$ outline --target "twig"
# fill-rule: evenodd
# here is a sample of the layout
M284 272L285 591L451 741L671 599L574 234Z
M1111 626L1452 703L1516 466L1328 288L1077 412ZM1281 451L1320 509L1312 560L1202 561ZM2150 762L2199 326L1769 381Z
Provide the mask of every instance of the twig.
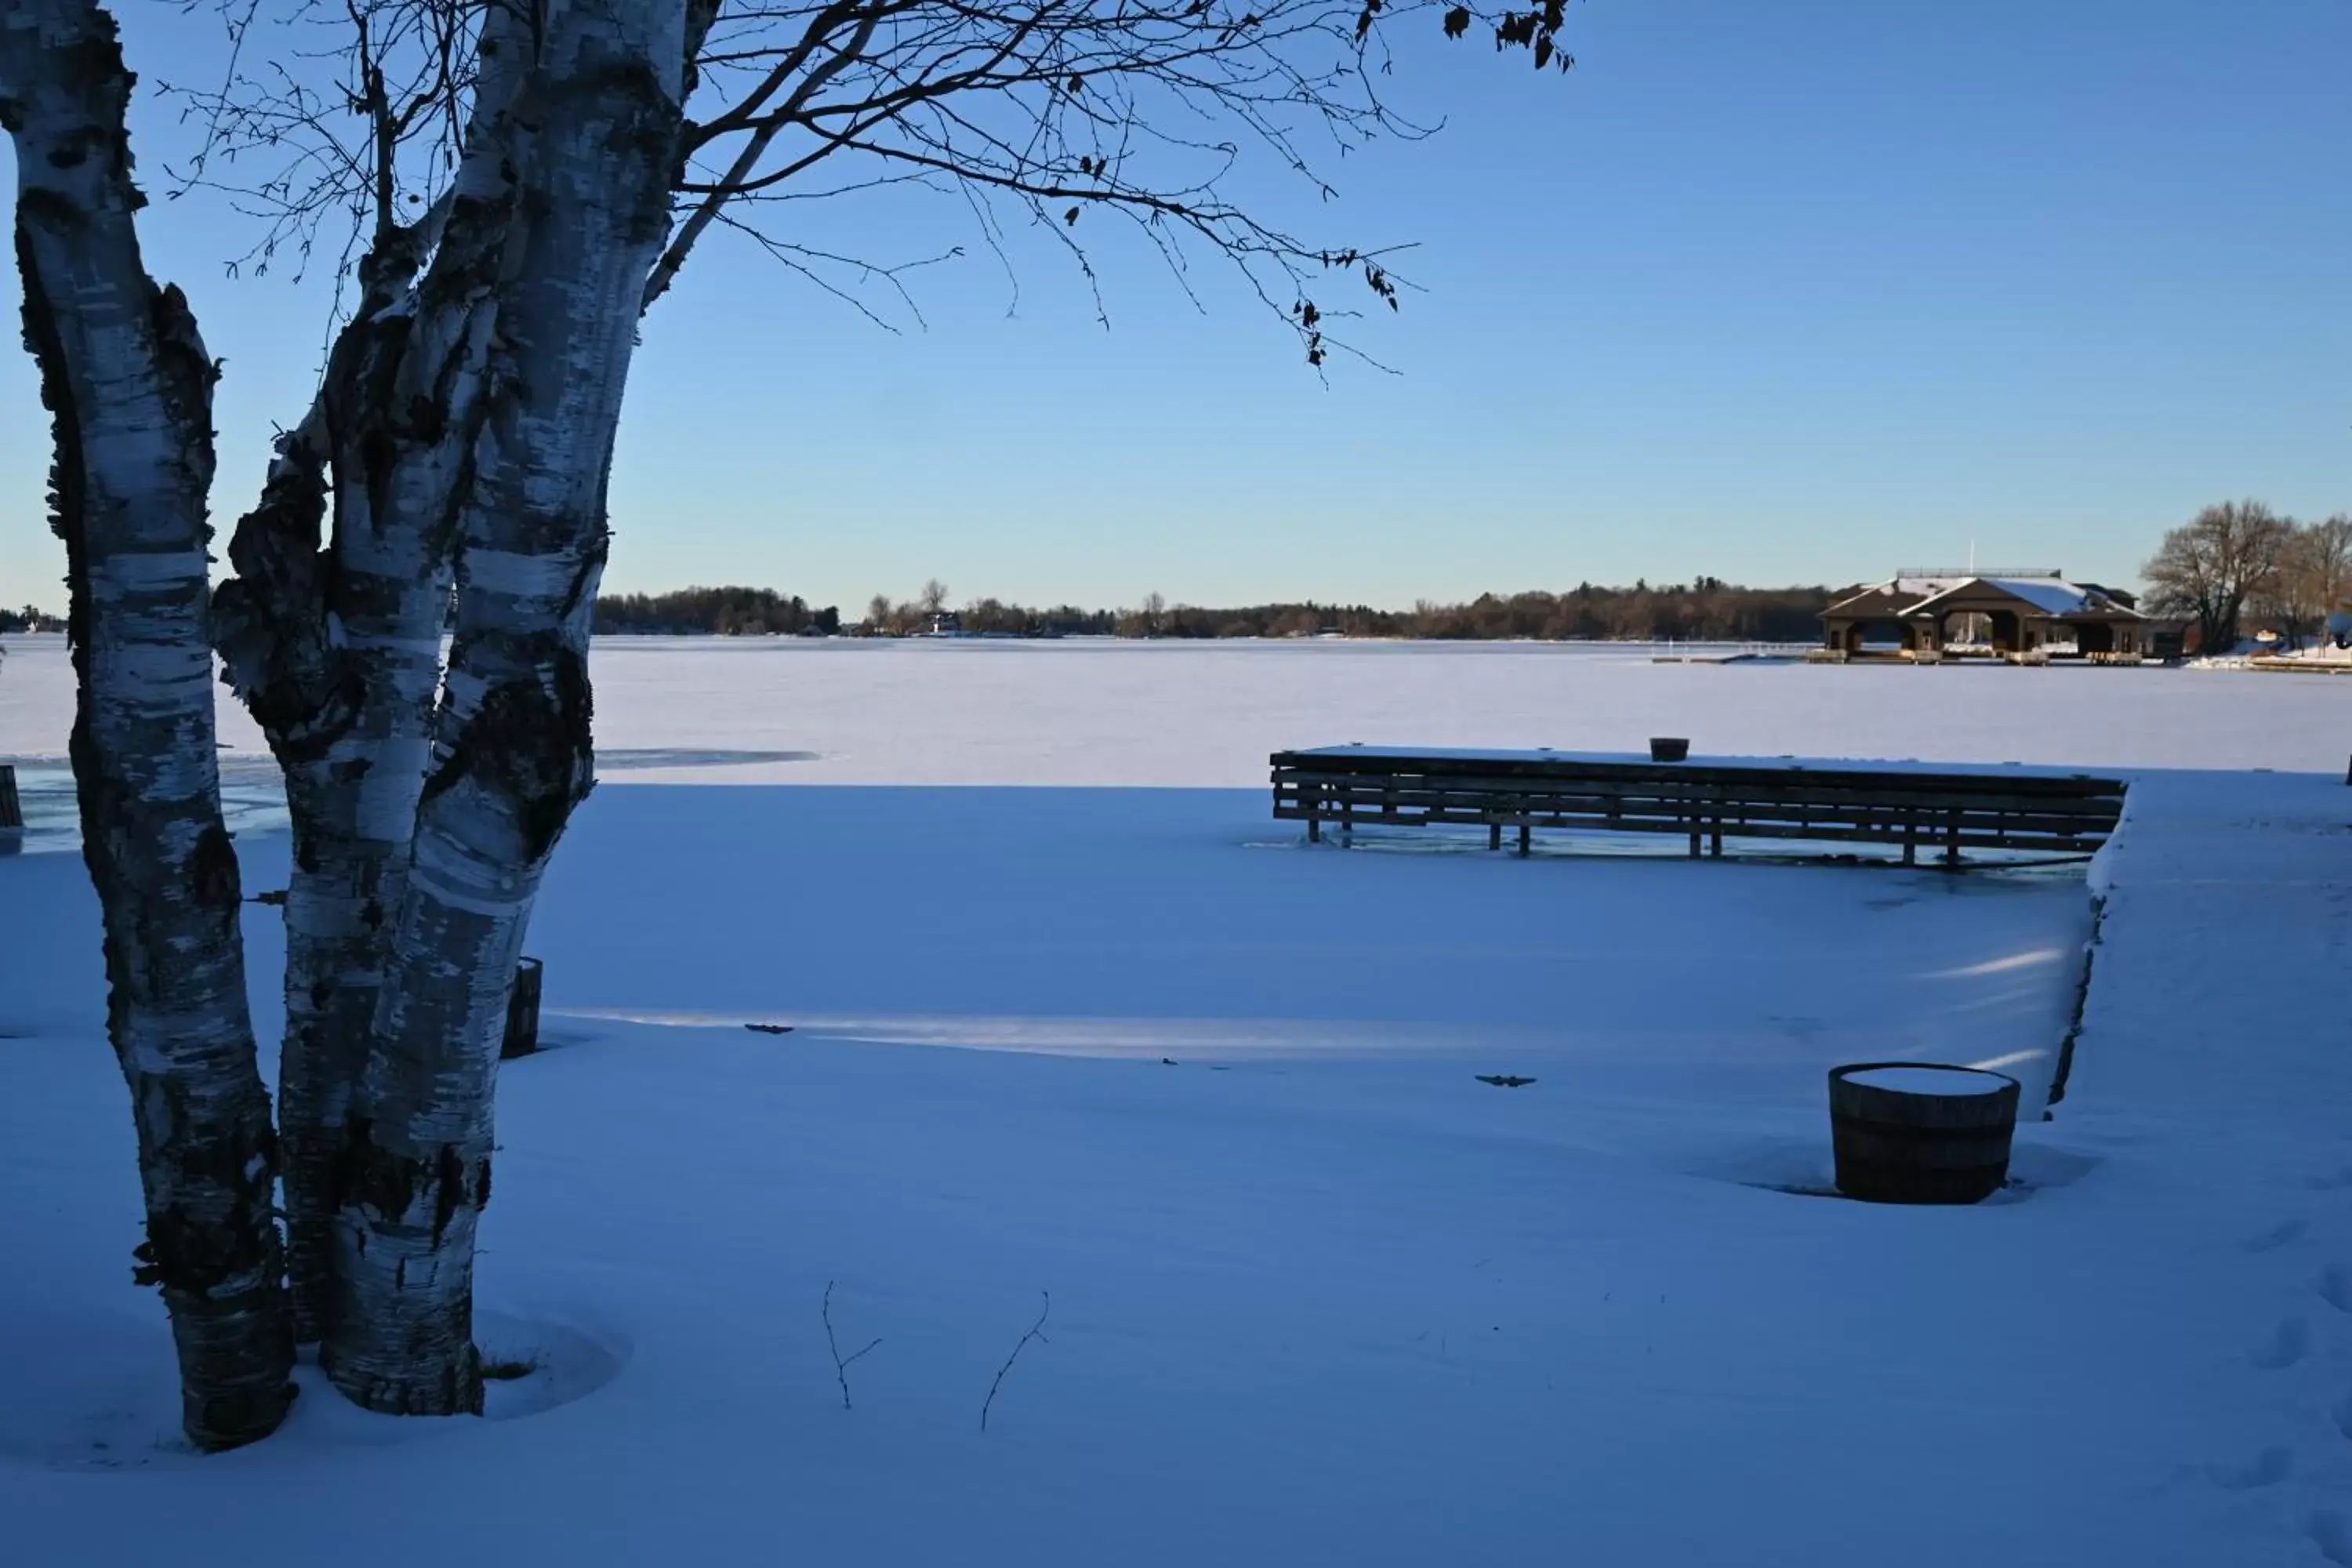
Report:
M849 1386L845 1375L846 1368L878 1346L883 1342L878 1336L858 1351L845 1359L840 1353L830 1317L830 1300L835 1282L829 1279L825 1290L821 1313L827 1336L829 1351L835 1362L845 1410L852 1408Z
M981 1412L980 1426L983 1433L987 1428L989 1411L1005 1376L1009 1373L1021 1352L1032 1339L1050 1343L1042 1331L1050 1312L1050 1292L1041 1291L1044 1302L1039 1318L1021 1338L996 1373Z

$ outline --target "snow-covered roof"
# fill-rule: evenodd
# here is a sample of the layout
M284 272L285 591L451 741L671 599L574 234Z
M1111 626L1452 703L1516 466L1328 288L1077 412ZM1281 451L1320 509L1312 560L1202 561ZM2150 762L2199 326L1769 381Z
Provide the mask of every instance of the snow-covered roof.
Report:
M1969 578L1950 584L1906 610L1906 615L1916 615L1936 608L1941 601L1971 587L1987 587L2032 605L2046 615L2063 617L2102 614L2139 618L2138 613L2113 601L2101 593L2063 580L2043 578Z
M1885 585L1886 591L1923 600L1938 595L1972 579L1965 577L1901 577Z
M2089 592L2074 584L2054 580L2034 580L2006 578L1989 578L1981 580L1989 585L2015 595L2053 615L2074 614L2093 607Z
M1926 595L1927 591L1915 583L1898 581L1873 584L1832 603L1824 613L1830 615L1860 613L1860 607L1866 606L1870 613L1898 614Z
M1895 619L1950 608L1943 602L1969 590L1990 590L2020 602L2044 616L2063 618L2087 617L2144 620L2149 618L2095 585L2076 584L2052 576L1901 576L1868 587L1828 606L1823 617Z

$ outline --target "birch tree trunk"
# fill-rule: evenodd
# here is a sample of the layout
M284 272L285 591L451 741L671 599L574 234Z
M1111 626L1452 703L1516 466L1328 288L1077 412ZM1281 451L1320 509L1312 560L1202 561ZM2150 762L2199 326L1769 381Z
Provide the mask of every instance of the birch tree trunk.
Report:
M400 908L431 737L450 585L449 558L486 407L487 371L514 191L501 132L529 37L523 12L501 7L486 19L465 159L443 218L380 234L360 268L362 300L337 341L313 415L282 440L261 504L240 522L229 553L238 574L215 597L226 677L267 733L286 776L294 854L286 911L288 944L278 1120L284 1152L289 1277L298 1338L320 1341L333 1303L334 1174L363 1068L394 916ZM319 530L331 499L332 537L321 551Z
M230 554L241 572L215 595L227 679L262 725L284 773L293 843L286 920L285 1020L278 1085L289 1285L298 1340L318 1341L331 1300L331 1175L351 1095L362 1068L392 910L396 908L426 749L446 595L446 552L370 506L362 486L335 485L336 542L327 552L317 548L326 486L310 436L299 431L286 440L261 507L240 523ZM362 321L346 331L330 374L329 393L367 391L368 377L351 374L352 347L369 359L382 336ZM344 453L330 416L320 447Z
M587 638L606 546L605 485L644 289L664 239L681 120L685 0L555 0L541 12L537 55L518 92L508 151L520 200L499 288L499 347L457 559L457 623L406 880L341 1174L336 1306L322 1354L331 1380L370 1409L422 1415L478 1412L482 1384L471 1335L474 1241L490 1192L495 1067L508 992L541 875L572 808L593 783Z
M140 1279L160 1285L173 1324L188 1437L207 1449L249 1442L274 1431L290 1403L293 1345L282 1299L280 1247L271 1211L276 1152L267 1096L257 1073L242 966L238 863L219 811L207 608L206 500L214 468L209 395L215 373L178 289L157 288L143 268L132 219L142 200L132 183L124 120L131 87L110 16L87 0L16 0L0 13L0 119L14 138L19 181L16 230L26 335L55 425L54 522L68 551L71 640L79 701L70 742L86 858L103 911L110 1036L131 1091L146 1212Z
M419 563L418 574L377 613L346 620L353 684L362 695L353 726L320 756L282 756L295 853L286 907L285 1031L280 1048L278 1121L283 1149L289 1276L298 1339L320 1340L331 1301L332 1175L353 1091L364 1062L392 912L399 907L438 669L447 578L438 564Z

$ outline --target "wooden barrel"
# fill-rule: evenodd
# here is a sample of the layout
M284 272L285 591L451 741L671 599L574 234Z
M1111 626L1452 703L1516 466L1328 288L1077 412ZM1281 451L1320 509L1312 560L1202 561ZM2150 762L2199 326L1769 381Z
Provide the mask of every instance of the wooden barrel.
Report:
M543 967L541 960L526 957L520 960L510 994L504 1037L500 1053L501 1059L523 1057L536 1052Z
M1652 761L1663 763L1685 761L1688 755L1689 741L1685 738L1653 737L1649 742Z
M1837 1188L1848 1196L1875 1202L1922 1204L1974 1204L2000 1189L2006 1179L2021 1085L2004 1074L1940 1064L1888 1062L1844 1066L1831 1070L1829 1083Z

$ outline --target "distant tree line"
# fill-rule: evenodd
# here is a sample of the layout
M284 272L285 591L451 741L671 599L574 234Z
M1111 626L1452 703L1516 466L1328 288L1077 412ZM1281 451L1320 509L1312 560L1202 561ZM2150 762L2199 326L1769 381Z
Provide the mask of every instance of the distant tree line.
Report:
M674 594L606 596L598 601L597 632L668 632L745 635L815 633L899 637L936 632L1017 637L1106 636L1172 638L1279 637L1323 635L1453 640L1546 639L1811 642L1819 634L1818 615L1833 597L1826 586L1752 590L1703 576L1688 584L1612 587L1585 584L1566 591L1482 595L1465 604L1420 602L1408 611L1305 600L1227 608L1172 605L1154 593L1135 608L1031 607L985 596L952 608L946 584L933 579L911 600L876 595L861 621L845 625L834 609L810 610L801 599L748 588L695 588Z
M1703 576L1689 584L1611 587L1586 583L1565 592L1529 591L1506 595L1485 594L1467 603L1440 604L1423 599L1408 611L1313 603L1283 603L1233 609L1162 606L1154 595L1142 609L1118 615L1118 635L1197 637L1307 636L1334 631L1343 636L1451 640L1652 640L1811 642L1819 636L1818 616L1832 598L1826 586L1752 590Z
M801 596L746 586L691 587L668 593L605 595L598 598L593 627L597 634L909 636L941 627L969 634L1025 637L1103 636L1184 638L1271 637L1320 635L1457 640L1536 639L1811 642L1819 634L1817 616L1834 595L1824 586L1752 590L1703 575L1690 584L1612 587L1585 584L1561 593L1487 594L1460 605L1420 601L1408 611L1303 600L1225 609L1170 604L1154 593L1135 608L1029 607L985 596L952 609L946 586L935 580L909 601L877 595L861 620L846 623L836 606L812 606ZM0 612L0 633L64 630L63 619L31 606ZM2352 523L2337 519L2343 529L2336 561L2352 547Z
M2148 589L2145 606L2156 613L2191 619L2200 650L2225 654L2238 644L2248 622L2274 633L2292 648L2325 632L2330 616L2343 610L2352 591L2352 516L2340 512L2318 521L2304 522L2277 513L2257 500L2208 505L2189 521L2168 531L2156 555L2141 567Z
M1118 633L1121 613L1067 605L1039 608L1007 604L994 597L982 597L950 610L946 584L931 578L913 600L895 601L887 595L876 595L869 602L865 618L852 629L857 636L902 637L942 630L983 636L1042 637L1107 636Z
M631 594L598 596L593 625L594 634L836 635L842 628L837 607L811 608L800 595L784 596L769 588L696 587L658 595Z

